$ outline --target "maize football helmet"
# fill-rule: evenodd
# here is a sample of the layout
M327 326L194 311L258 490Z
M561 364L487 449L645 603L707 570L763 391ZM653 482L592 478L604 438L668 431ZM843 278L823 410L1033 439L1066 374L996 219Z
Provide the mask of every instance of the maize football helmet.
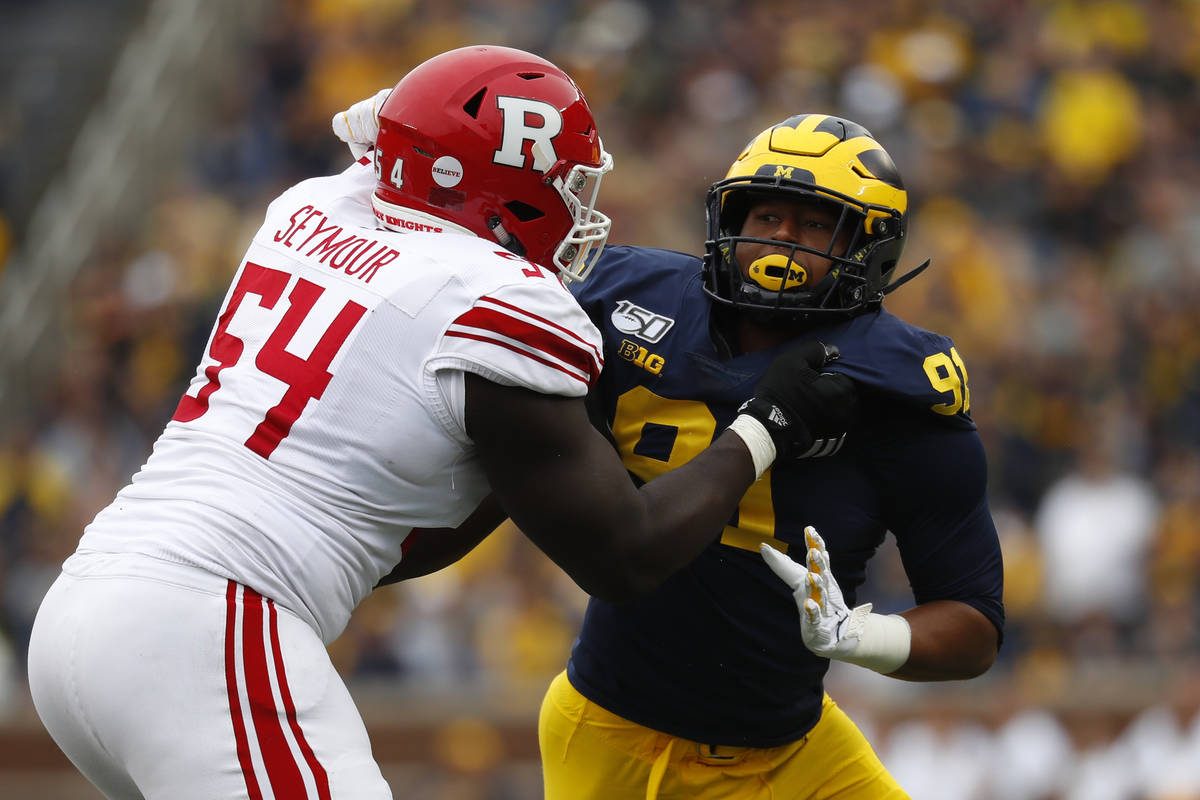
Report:
M521 50L495 46L470 46L443 53L417 66L397 84L380 109L375 155L376 188L372 199L376 216L383 225L396 230L428 230L429 215L455 224L561 274L564 279L582 279L606 242L611 221L594 209L601 177L612 168L612 159L603 148L589 106L575 82L551 62Z
M708 233L703 271L705 292L716 301L754 314L763 321L780 322L819 321L856 315L879 306L884 295L925 268L929 262L889 284L904 245L907 223L908 196L893 160L866 128L849 120L821 114L804 114L789 118L757 135L732 164L725 178L711 185L706 202ZM749 209L759 199L782 196L829 204L839 218L827 252L793 243L791 257L781 255L743 274L736 257L739 242L772 243L740 235ZM822 279L810 283L804 270L793 263L798 250L831 260L830 270Z

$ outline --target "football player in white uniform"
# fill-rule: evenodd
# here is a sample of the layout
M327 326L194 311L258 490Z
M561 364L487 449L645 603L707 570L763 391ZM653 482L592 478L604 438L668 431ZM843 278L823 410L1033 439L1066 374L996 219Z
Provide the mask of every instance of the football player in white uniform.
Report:
M616 453L589 423L582 399L602 368L600 336L563 284L583 277L606 239L610 221L594 209L600 178L612 167L586 102L573 81L553 64L523 51L491 46L451 50L416 67L379 104L377 147L339 175L303 181L273 201L230 286L200 366L145 466L88 527L39 610L30 645L29 680L37 710L54 740L108 798L354 798L392 797L373 758L363 722L326 653L359 602L399 563L416 537L446 537L446 560L455 558L455 535L494 526L505 514L588 592L616 601L649 590L691 559L720 534L746 489L778 455L802 454L820 439L844 434L855 394L850 380L817 372L824 362L811 346L786 355L756 389L757 404L693 461L639 488L632 485Z

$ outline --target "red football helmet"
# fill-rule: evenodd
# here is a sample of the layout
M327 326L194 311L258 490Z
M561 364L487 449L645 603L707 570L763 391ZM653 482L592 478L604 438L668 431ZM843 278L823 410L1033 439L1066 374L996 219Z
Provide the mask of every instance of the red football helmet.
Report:
M571 279L582 279L604 246L611 222L594 208L601 177L612 168L612 160L602 147L589 106L574 81L550 61L517 49L495 46L472 46L449 51L422 63L401 79L381 107L375 153L376 187L372 201L377 218L387 227L399 230L429 229L429 216L449 221Z

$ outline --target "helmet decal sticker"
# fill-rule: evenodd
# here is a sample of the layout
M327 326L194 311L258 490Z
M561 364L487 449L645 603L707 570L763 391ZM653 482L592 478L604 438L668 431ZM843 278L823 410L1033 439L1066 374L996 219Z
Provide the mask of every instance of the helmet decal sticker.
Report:
M463 177L463 166L457 158L447 155L439 158L432 164L432 178L440 186L446 188L453 187L460 183Z

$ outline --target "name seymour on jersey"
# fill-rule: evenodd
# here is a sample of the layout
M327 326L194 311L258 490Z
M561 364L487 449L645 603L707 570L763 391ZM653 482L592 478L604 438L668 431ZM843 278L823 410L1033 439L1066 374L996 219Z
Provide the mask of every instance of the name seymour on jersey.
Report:
M343 226L329 221L323 212L311 205L305 205L290 216L290 228L277 230L273 240L307 256L316 258L320 263L328 262L329 267L369 283L381 267L393 261L399 256L399 252L385 243L353 233L343 236ZM305 230L311 231L305 236L296 236Z

